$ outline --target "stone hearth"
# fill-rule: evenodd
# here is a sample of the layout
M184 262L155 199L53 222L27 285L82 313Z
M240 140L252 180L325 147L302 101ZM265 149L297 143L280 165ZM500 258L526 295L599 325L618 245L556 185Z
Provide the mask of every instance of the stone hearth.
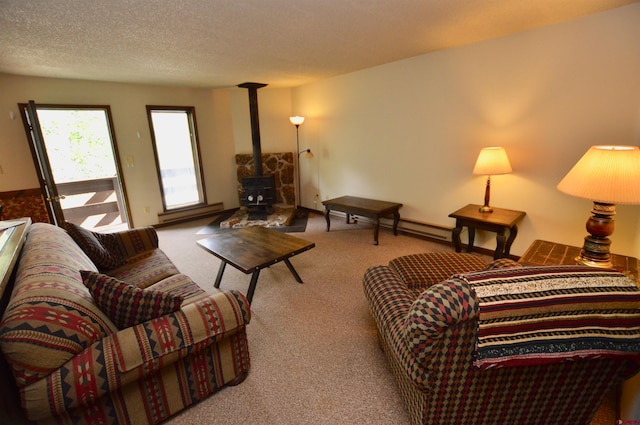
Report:
M241 228L253 226L272 227L289 226L295 215L295 208L289 207L273 206L274 212L268 216L266 220L249 220L248 211L246 207L242 207L229 218L220 223L220 228Z

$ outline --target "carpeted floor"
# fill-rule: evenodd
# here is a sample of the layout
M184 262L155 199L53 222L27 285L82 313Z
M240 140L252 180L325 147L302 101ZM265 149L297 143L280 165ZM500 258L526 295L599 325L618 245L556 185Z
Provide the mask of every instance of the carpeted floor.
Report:
M342 220L332 220L331 232L327 232L324 216L311 213L305 231L294 235L315 242L316 247L290 259L305 284L297 283L283 262L261 271L252 305L252 318L247 330L252 365L247 379L240 385L226 388L168 420L166 424L225 424L409 424L409 420L383 354L378 345L376 329L362 290L362 277L366 269L372 265L385 264L395 257L418 252L452 251L452 247L402 235L395 236L387 229L381 229L378 247L372 244L372 227L369 223L347 224ZM209 218L159 229L160 246L174 262L180 271L188 275L208 292L215 292L213 285L220 261L196 245L197 240L208 236L196 233L210 222ZM227 268L220 289L236 289L246 294L250 277L233 268Z

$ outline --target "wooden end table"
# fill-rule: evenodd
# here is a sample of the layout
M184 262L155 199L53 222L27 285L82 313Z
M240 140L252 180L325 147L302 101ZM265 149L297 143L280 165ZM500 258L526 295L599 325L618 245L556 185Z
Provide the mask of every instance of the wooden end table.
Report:
M573 265L578 264L574 259L580 254L581 248L542 240L535 240L520 259L519 262L526 265ZM619 270L639 284L640 282L638 267L639 261L637 258L614 254L610 254L614 269Z
M342 211L346 213L346 222L348 225L352 214L359 215L371 218L375 220L374 227L374 245L378 245L378 238L380 222L380 218L393 215L393 232L397 237L397 227L400 219L399 208L403 206L401 203L390 202L351 196L344 196L328 200L322 202L325 207L325 217L327 225L327 231L330 231L330 210Z
M472 252L475 236L475 230L479 229L496 232L497 245L494 254L494 259L497 259L509 256L511 246L517 235L517 224L526 214L525 212L493 207L493 212L480 212L481 205L470 204L448 215L456 220L456 226L451 234L456 252L461 252L461 248L460 233L465 225L468 229L468 241L467 252ZM505 234L508 229L510 235L506 239Z
M298 283L304 283L289 260L291 257L315 247L314 243L274 230L259 226L251 226L197 241L198 245L218 258L222 261L219 268L214 287L219 288L226 265L229 264L246 274L252 274L247 299L251 303L261 269L268 267L281 261L285 263Z

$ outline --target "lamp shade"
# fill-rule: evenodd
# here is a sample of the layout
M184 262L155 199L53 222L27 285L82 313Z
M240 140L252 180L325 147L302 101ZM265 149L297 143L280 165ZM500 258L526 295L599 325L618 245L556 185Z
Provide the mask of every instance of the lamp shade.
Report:
M290 122L294 125L299 125L303 123L305 119L304 117L298 116L293 116L291 117L290 118Z
M561 181L557 186L558 190L570 195L598 202L612 204L640 204L640 149L636 146L592 146Z
M505 149L501 147L488 147L481 150L476 162L473 172L473 174L486 175L497 175L511 173L512 169L508 158Z

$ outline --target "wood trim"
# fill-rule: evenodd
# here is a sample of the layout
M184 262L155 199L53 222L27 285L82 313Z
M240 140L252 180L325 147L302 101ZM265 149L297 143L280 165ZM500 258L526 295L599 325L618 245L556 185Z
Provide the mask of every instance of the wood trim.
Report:
M36 196L41 195L41 188L33 188L31 189L24 189L13 191L0 192L0 199L11 199L23 196Z

